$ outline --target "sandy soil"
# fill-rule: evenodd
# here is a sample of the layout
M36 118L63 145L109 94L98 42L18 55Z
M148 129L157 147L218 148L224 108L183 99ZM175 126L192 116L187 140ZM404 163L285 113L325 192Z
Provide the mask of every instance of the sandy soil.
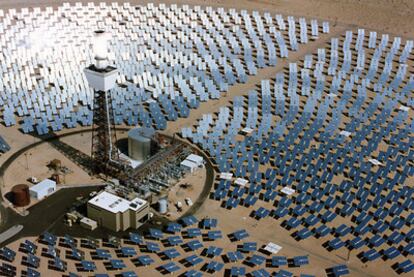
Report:
M203 247L193 252L186 252L180 247L174 247L180 252L181 256L171 260L162 260L158 254L141 252L138 246L129 245L124 242L122 245L135 248L138 254L137 256L148 255L156 262L153 265L145 267L140 266L136 267L132 261L136 256L129 258L125 258L118 256L115 249L100 245L100 247L109 251L114 259L119 259L123 260L127 268L125 271L132 270L139 273L139 276L162 276L156 268L171 261L177 263L182 269L171 276L179 276L188 270L179 262L184 258L194 254L200 255L204 249L210 246L220 247L224 249L223 254L232 251L236 251L238 246L247 241L252 242L257 242L258 249L270 242L274 242L283 247L278 254L290 258L300 255L310 255L310 265L296 268L285 266L279 268L274 268L274 270L284 269L294 273L296 277L304 273L311 274L317 276L326 276L325 268L330 268L333 264L344 263L343 258L333 255L329 258L315 255L310 246L306 245L300 248L295 247L291 247L292 241L286 240L284 236L281 236L278 229L265 229L260 227L255 220L247 217L230 217L223 212L223 216L219 216L219 229L223 230L223 238L215 241L209 241L199 238L203 245ZM105 272L115 277L118 271L107 269L105 260L93 260L92 256L93 250L81 247L78 240L78 249L85 252L85 260L94 261L97 267L96 273L101 273ZM59 247L60 252L58 256L67 262L67 272L75 272L81 276L91 276L91 273L77 272L77 262L66 258L66 252L67 248ZM237 227L246 229L250 235L249 238L239 242L231 242L227 235L236 230ZM51 271L48 267L48 262L51 258L42 257L38 271L43 274L59 274L55 271ZM200 270L205 263L212 260L223 263L223 259L220 257L210 258L203 257L204 261L191 269ZM24 253L18 251L15 261L18 271L22 270L26 267L20 266ZM47 247L43 244L39 243L35 237L27 238L39 245L35 255L41 256L43 248ZM18 250L20 243L26 239L21 239L7 246L14 250ZM260 252L256 251L251 253L246 253L245 258L255 254L262 255L269 259L272 255L265 255ZM247 266L239 262L225 264L225 268L229 268L233 266ZM353 272L353 276L379 276L381 275L358 274ZM223 276L224 270L221 271L210 276ZM170 248L158 242L161 247L161 251ZM248 272L252 271L261 267L247 267ZM193 239L184 239L185 243ZM203 230L202 233L206 234L208 230Z
M190 118L169 123L167 133L177 132L183 126L192 125L201 114L215 111L221 106L225 105L236 95L241 95L256 86L260 79L271 78L289 62L298 60L306 53L313 52L334 35L342 34L344 30L355 29L361 27L410 38L414 38L414 24L412 20L414 8L414 1L370 0L361 1L355 0L283 0L277 1L267 0L241 1L231 0L206 1L195 0L191 1L161 1L165 3L186 3L204 5L220 6L231 8L266 11L291 15L330 20L333 28L330 34L301 48L297 53L291 53L289 60L281 63L276 67L260 70L256 77L251 77L247 83L234 86L230 89L227 96L215 101L202 104L198 110L192 111ZM321 247L322 242L328 239L318 240L312 238L298 243L273 219L269 218L259 221L248 217L252 209L241 207L230 212L220 207L220 202L207 200L197 213L197 217L213 216L219 219L219 227L226 234L243 227L252 235L248 240L257 241L259 245L269 242L274 242L284 247L279 254L287 256L302 255L310 254L311 264L306 270L286 268L298 275L303 272L320 276L326 276L324 269L339 264L347 264L350 268L353 276L398 276L390 267L395 261L382 261L364 264L352 252L347 262L347 252L329 252ZM13 149L18 149L37 140L32 137L19 134L16 128L7 128L0 126L0 132L12 146ZM7 9L13 7L55 5L56 1L0 0L0 7ZM20 172L25 169L25 161L21 158L15 162L5 177L6 183L14 184L20 182ZM39 146L39 154L35 153L30 156L42 169L48 160L58 154L52 150L41 148L47 146ZM65 142L76 145L81 151L88 151L88 135L81 138L67 138ZM155 276L160 274L152 267L137 269L141 276ZM214 244L232 251L235 245L226 238ZM40 271L45 273L47 266L47 259L42 259ZM98 272L106 272L103 262L97 262ZM126 259L126 264L130 270L137 270L130 260ZM70 271L75 271L75 263L68 259ZM168 262L160 261L156 255L150 254L158 262L157 266ZM8 153L0 157L1 164L12 153ZM72 166L71 162L62 157L63 165ZM18 249L19 240L9 246L14 249ZM344 222L340 217L333 224L337 226ZM39 168L40 175L48 175L47 171ZM147 1L128 1L132 3L144 3ZM21 258L19 253L16 261L20 262ZM88 250L86 259L91 259ZM409 179L407 183L413 183L414 179ZM67 2L80 2L68 0ZM181 270L178 274L185 272ZM150 1L156 3L159 1Z
M184 199L189 198L192 200L193 204L199 196L203 188L205 182L206 176L206 168L200 168L193 173L189 173L175 185L170 188L168 195L168 213L167 215L169 219L173 220L178 218L187 211L190 207ZM179 200L183 204L182 209L180 213L175 205ZM180 186L184 184L189 184L188 189Z
M9 166L0 182L1 186L1 191L3 196L9 192L14 185L19 184L27 184L33 186L27 179L33 176L40 180L51 177L54 172L47 167L50 161L54 159L58 159L62 161L62 166L68 168L68 174L61 176L63 185L57 186L70 186L94 184L98 184L103 181L90 176L79 166L61 152L47 142L43 143L20 154ZM0 126L0 132L3 138L8 142L11 147L10 151L0 156L0 164L2 164L15 153L28 146L40 141L39 139L33 136L21 133L17 126L9 127ZM59 140L84 154L90 155L91 147L91 132L86 132L63 137ZM78 131L85 130L89 131L90 128L83 128L79 127L75 129L65 129L57 134L61 135ZM117 138L122 139L127 137L127 131L117 131ZM32 200L31 204L27 208L37 203ZM6 205L11 204L6 201Z
M92 184L98 184L102 181L90 176L71 160L54 148L48 143L43 143L23 153L15 160L12 163L3 176L3 185L1 189L3 196L8 193L15 184L26 184L30 186L34 185L27 180L32 176L37 178L40 181L51 177L54 171L49 169L47 166L51 160L58 159L62 162L62 166L68 168L68 173L62 176L61 177L62 184L58 185L57 189L63 186L83 185ZM78 145L90 145L90 140L86 136L74 135L72 139L70 136L67 140L75 140L82 143ZM30 205L24 208L29 208L38 202L32 199ZM88 140L84 141L86 137Z
M150 2L155 3L170 3L200 5L223 6L221 7L253 10L257 10L296 16L301 17L317 18L332 21L333 23L351 25L382 31L392 34L414 38L414 31L412 17L414 13L414 1L408 0L300 0L213 0L209 1L203 0L166 0L162 1L156 0L135 0L125 1L119 0L118 3L127 2L134 4L142 4ZM0 8L5 9L27 7L37 7L56 6L59 1L43 0L0 0ZM67 0L62 2L74 3L77 2L99 2L101 1L79 0Z
M238 83L230 87L229 90L218 99L210 100L206 102L202 102L196 110L192 109L188 118L183 118L176 121L171 121L167 123L167 128L164 132L170 135L176 132L180 133L182 127L187 127L197 123L197 119L202 118L203 114L218 112L220 107L227 106L229 102L233 100L237 96L246 95L249 90L254 90L259 86L262 79L273 79L277 73L281 71L292 62L295 62L307 53L314 52L319 47L325 46L332 36L341 34L345 31L344 27L337 26L333 27L330 34L321 34L318 40L314 41L309 41L309 43L305 45L299 45L299 50L296 52L289 51L289 58L285 59L279 59L276 67L266 67L262 69L258 69L256 76L249 76L247 82L243 84Z

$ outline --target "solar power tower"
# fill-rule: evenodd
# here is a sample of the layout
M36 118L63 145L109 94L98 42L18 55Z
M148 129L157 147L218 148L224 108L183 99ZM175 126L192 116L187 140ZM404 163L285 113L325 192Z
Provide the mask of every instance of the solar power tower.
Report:
M95 34L93 46L93 50L95 57L95 63L83 69L89 84L94 89L92 137L92 145L91 154L93 162L93 170L95 174L103 173L106 175L116 175L121 166L117 149L115 145L116 141L116 134L113 114L112 101L110 91L115 87L118 74L118 70L114 67L108 64L108 46L109 34L99 29Z

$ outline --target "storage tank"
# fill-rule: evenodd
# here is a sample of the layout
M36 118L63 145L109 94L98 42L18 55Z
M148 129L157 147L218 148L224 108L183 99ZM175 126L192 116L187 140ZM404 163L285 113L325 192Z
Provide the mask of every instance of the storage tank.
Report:
M26 206L30 203L30 199L29 188L27 185L23 184L18 184L20 185L15 185L12 189L12 199L13 203L15 206L20 207Z
M141 161L145 161L150 157L151 153L151 142L153 138L155 133L154 129L150 128L140 127L142 128L134 128L128 132L128 153L129 157L135 160Z
M56 184L61 184L61 182L62 184L61 179L59 174L53 174L51 178L52 180L56 182Z
M162 214L166 214L168 210L168 201L167 197L164 197L160 198L158 202L159 208L159 213Z

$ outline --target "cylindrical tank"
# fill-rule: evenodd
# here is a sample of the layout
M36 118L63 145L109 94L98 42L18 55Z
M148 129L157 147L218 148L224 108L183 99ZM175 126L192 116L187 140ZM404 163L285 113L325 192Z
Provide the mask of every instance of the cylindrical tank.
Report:
M18 207L21 207L26 206L30 203L30 199L29 188L27 185L23 184L18 184L20 185L15 185L12 189L12 194L13 204Z
M153 138L155 133L154 129L150 128L140 127L142 128L137 128L133 129L128 132L128 154L130 158L140 161L144 161L148 159L151 153L151 141Z
M52 176L52 180L56 182L56 184L61 184L61 179L59 174L53 174Z
M168 210L168 201L166 197L161 197L163 198L160 198L158 202L159 208L159 213L162 214L166 214Z

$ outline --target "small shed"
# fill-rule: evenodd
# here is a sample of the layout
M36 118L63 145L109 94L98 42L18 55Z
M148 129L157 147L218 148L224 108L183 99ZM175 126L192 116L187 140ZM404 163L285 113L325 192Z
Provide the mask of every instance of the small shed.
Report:
M289 187L284 187L281 189L281 193L282 192L287 195L291 195L296 192L295 191L295 190Z
M220 179L227 180L231 180L233 176L233 173L225 172L221 172L220 175Z
M97 222L89 218L85 217L81 219L80 222L81 227L85 228L92 231L96 229L97 227Z
M248 127L246 127L242 129L241 132L242 134L246 136L247 135L251 134L253 131L253 129Z
M245 179L241 178L237 178L234 182L234 184L239 186L243 186L243 187L247 185L249 181Z
M37 200L40 200L56 191L56 182L47 178L39 183L31 187L30 186L29 192L31 197Z

